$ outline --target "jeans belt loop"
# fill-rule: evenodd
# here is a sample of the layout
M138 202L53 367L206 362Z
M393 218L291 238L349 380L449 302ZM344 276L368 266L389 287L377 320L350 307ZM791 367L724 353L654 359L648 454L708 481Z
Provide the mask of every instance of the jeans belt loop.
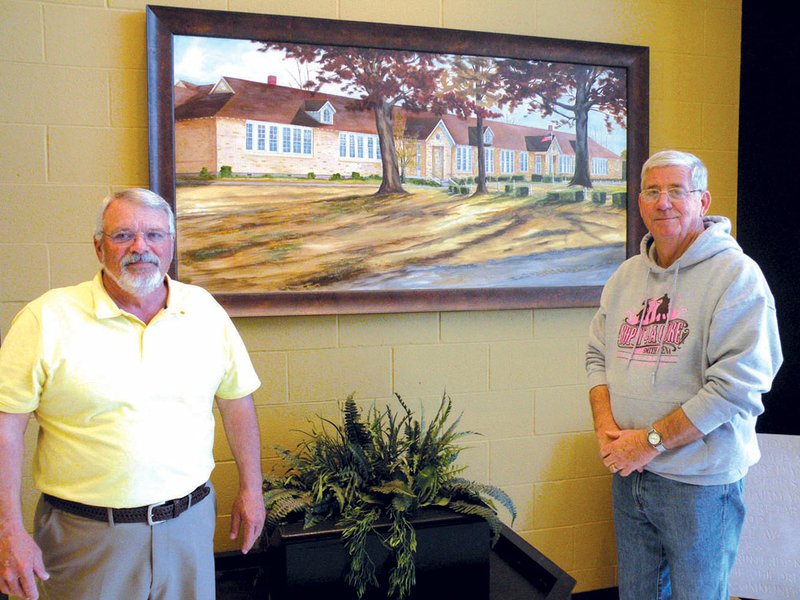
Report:
M114 527L115 525L113 513L113 508L107 508L107 511L108 523L110 527Z

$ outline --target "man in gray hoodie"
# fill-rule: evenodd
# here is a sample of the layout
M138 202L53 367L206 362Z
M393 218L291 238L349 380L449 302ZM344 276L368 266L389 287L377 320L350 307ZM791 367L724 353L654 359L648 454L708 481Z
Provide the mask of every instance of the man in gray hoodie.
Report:
M735 559L745 510L742 500L744 476L760 456L755 429L756 419L764 410L760 395L768 391L782 360L773 296L761 272L730 235L730 222L724 217L706 216L711 201L705 165L692 154L668 150L654 154L643 166L639 209L649 233L643 238L639 254L625 261L606 283L599 308L591 324L586 363L595 430L604 464L614 473L612 487L621 599L626 600L728 600L728 575Z

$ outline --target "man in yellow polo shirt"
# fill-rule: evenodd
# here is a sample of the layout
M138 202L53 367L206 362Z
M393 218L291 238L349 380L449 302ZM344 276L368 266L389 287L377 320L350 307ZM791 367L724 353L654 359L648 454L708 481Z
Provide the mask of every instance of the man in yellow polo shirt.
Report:
M37 578L49 599L214 599L213 537L216 505L208 479L213 467L214 399L239 471L240 486L232 510L231 538L238 538L245 553L259 537L264 521L259 431L251 395L260 384L241 339L224 310L203 289L177 282L165 275L173 257L175 225L172 209L161 197L147 190L131 189L106 197L99 213L93 244L103 268L91 282L49 291L18 313L0 349L0 593L38 599ZM33 538L24 530L20 500L24 431L32 414L41 426L34 461L34 483L43 494L37 507Z

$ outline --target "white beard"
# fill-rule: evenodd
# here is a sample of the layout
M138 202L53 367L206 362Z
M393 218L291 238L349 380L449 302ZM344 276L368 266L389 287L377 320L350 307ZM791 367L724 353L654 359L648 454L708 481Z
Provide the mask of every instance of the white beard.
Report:
M144 296L154 291L163 285L164 276L159 270L149 275L137 275L123 270L119 277L106 270L106 274L122 289L128 293L137 296Z
M111 278L120 288L126 292L135 296L145 296L159 288L163 284L165 275L160 271L160 264L157 262L145 261L155 265L156 271L150 274L146 274L139 275L126 270L128 257L122 260L121 272L118 276L113 273L108 268L104 269L105 274ZM146 259L151 258L158 261L153 255L146 254L141 256Z

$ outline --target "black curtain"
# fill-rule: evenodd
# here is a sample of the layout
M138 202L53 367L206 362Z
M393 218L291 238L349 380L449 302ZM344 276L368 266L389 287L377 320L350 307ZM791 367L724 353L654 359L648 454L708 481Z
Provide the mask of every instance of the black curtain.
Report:
M800 64L800 38L796 19L791 18L785 9L774 3L755 0L743 0L741 68L737 238L746 253L759 263L775 296L785 362L774 383L772 391L764 397L766 413L759 418L758 432L800 435L800 366L798 362L800 331L800 252L800 226L798 204L800 196L800 95Z

